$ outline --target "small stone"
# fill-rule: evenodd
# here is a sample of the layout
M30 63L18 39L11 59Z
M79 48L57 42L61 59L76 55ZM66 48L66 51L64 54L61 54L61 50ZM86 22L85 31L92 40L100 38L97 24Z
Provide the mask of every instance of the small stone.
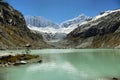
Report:
M25 61L20 61L21 64L27 64L27 62Z
M39 60L38 63L42 63L42 60Z

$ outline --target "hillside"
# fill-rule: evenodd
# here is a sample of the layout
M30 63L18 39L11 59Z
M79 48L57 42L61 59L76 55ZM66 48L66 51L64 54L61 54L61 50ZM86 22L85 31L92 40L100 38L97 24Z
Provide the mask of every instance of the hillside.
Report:
M120 48L120 9L116 10L110 11L108 11L100 13L101 14L97 16L91 20L87 22L82 23L79 27L75 29L67 35L65 42L66 43L67 43L66 45L64 44L66 47L72 48L70 47L75 48Z
M33 48L37 47L38 48L43 48L49 46L43 41L43 37L42 36L37 34L38 33L34 33L27 28L24 17L23 16L20 12L16 10L11 6L8 3L0 1L0 49L9 49L24 48L24 47L26 44L30 44L32 47Z

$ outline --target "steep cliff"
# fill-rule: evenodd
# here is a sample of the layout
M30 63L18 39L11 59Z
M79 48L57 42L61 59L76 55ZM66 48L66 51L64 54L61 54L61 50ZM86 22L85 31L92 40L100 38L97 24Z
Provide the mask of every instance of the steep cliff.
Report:
M77 28L67 35L66 40L68 42L66 47L84 48L120 48L120 9L117 10L109 11L107 11L102 13L98 16L97 16L90 21L89 21L85 23L85 22Z
M27 28L24 17L23 16L20 12L16 10L11 6L8 3L0 1L0 49L10 49L23 48L26 44L30 44L32 47L33 48L41 48L48 47L48 45L43 41L43 37L42 36L37 34L38 33L34 33Z

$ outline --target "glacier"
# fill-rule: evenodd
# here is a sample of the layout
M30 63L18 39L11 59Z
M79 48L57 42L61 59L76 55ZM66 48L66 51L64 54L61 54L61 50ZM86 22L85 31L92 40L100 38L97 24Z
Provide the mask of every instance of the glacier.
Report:
M92 18L87 16L83 14L80 15L72 19L68 20L65 21L59 24L57 24L43 17L39 16L25 16L25 19L29 29L36 31L43 35L45 41L55 40L59 40L65 38L67 34L74 30L76 28L83 23L88 21L92 19Z
M52 34L59 33L64 33L68 34L70 32L82 23L86 21L93 19L83 14L82 14L80 15L79 16L69 20L67 20L59 24L59 25L43 17L39 16L25 16L25 19L29 29L38 31L48 33L54 33Z

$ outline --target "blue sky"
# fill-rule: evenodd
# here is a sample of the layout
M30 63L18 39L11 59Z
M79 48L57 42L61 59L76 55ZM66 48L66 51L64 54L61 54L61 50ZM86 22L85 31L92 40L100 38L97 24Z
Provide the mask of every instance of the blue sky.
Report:
M23 13L23 15L29 15L38 16L42 16L49 19L54 22L59 23L66 20L76 17L81 14L84 13L85 15L93 17L94 16L98 15L99 13L103 11L115 9L120 8L120 0L5 0L7 1L15 8Z

